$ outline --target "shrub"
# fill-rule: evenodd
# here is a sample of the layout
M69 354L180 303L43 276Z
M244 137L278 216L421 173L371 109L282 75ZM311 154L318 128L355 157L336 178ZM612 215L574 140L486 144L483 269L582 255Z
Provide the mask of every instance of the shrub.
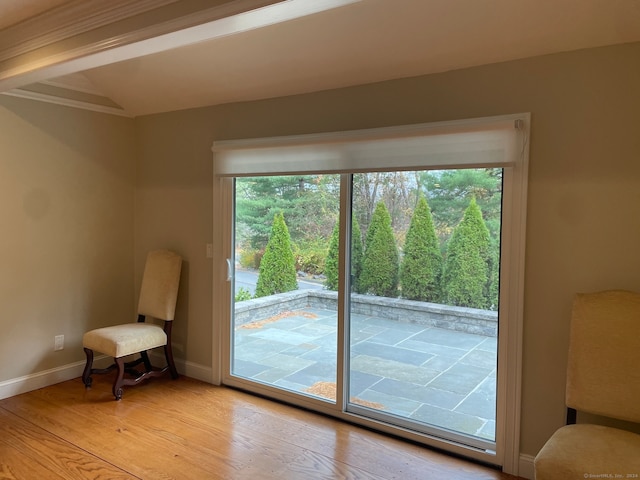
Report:
M326 256L326 240L322 238L318 238L313 241L306 241L298 245L294 250L296 270L314 275L323 273L325 268Z
M489 258L489 271L488 294L488 305L491 310L498 310L499 302L499 269L500 249L498 241L493 240L491 243L491 254Z
M330 241L328 252L326 257L324 273L326 277L324 284L328 290L338 290L338 267L339 245L339 220L334 227ZM358 222L354 215L352 219L351 246L351 257L352 289L360 294L358 287L362 263L362 246L361 231Z
M339 251L339 220L335 223L330 240L328 251L325 263L325 269L324 273L326 277L324 283L325 288L332 290L338 290L338 273L339 267L338 263Z
M258 255L261 253L259 250L251 249L244 249L239 252L238 259L239 263L242 268L256 269L259 268L259 258L262 258Z
M243 287L240 287L236 293L235 296L235 301L236 303L244 301L249 300L253 297L252 296L249 290Z
M271 232L260 266L256 289L255 297L261 297L294 290L298 288L296 275L295 264L290 237L282 212L274 216Z
M442 258L430 209L425 198L421 196L414 211L406 237L399 278L402 297L412 300L439 302L441 297Z
M380 296L391 297L397 296L398 276L398 251L391 226L391 219L388 211L383 202L378 202L375 208L366 238L361 272L359 280L359 287L362 293L369 293Z
M356 217L354 215L352 219L351 246L351 268L352 290L358 293L363 293L360 283L360 280L362 272L363 252L362 235L359 224Z
M487 290L489 275L489 249L490 245L489 232L485 224L480 209L473 197L460 222L455 228L448 246L444 272L445 298L447 304L459 306L486 309L489 305Z

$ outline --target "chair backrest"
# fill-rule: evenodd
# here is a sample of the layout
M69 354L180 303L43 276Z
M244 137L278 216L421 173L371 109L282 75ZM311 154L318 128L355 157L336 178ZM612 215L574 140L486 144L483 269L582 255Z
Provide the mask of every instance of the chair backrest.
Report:
M169 321L174 320L182 262L182 258L176 253L166 250L157 250L149 253L147 257L142 281L138 307L138 314Z
M576 295L573 305L571 324L566 396L567 406L582 411L613 418L635 422L640 422L640 294L626 291L606 291L602 292Z

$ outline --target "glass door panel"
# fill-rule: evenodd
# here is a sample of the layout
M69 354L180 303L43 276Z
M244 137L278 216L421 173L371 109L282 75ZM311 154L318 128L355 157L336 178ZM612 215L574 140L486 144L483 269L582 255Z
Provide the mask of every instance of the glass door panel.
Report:
M337 292L325 289L337 281L337 227L341 177L334 175L298 175L242 178L235 179L234 248L233 276L234 288L231 352L231 375L277 388L332 401L336 398L337 306Z
M346 379L349 399L348 410L404 427L490 449L495 443L497 340L498 274L501 213L502 169L466 169L422 172L391 172L354 174L352 186L352 246L350 254L351 276L348 365Z
M351 184L349 200L343 199L351 218L350 232L340 231L340 176L318 174L239 178L235 179L233 284L234 288L230 370L232 377L335 403L338 390L346 393L346 410L360 416L491 451L495 450L496 426L497 347L502 180L502 169L462 169L458 170L363 173L344 176ZM338 292L349 289L343 330L338 326ZM346 350L342 389L338 387L338 348ZM342 279L339 274L342 257L350 274ZM338 251L341 238L351 238L343 254ZM337 338L341 330L346 338Z

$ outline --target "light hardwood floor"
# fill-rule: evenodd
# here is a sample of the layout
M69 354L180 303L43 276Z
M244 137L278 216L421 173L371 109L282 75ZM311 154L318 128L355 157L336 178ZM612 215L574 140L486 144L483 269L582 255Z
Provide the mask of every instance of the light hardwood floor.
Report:
M183 377L176 381L160 379L125 389L123 401L115 402L110 391L111 377L95 375L92 389L86 391L79 378L0 401L0 479L188 479L421 479L513 479L517 478L482 466L435 452L429 449L320 415L223 387L217 387Z

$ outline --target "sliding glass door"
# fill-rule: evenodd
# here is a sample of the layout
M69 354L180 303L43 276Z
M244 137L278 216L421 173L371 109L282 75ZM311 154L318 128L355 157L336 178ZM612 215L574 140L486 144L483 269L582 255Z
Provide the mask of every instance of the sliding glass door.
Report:
M448 134L449 125L411 127L407 138L397 131L353 132L351 144L337 134L333 144L321 136L315 145L308 137L258 140L217 145L217 174L233 179L229 233L233 240L228 262L231 291L225 383L500 465L517 462L517 426L513 422L518 381L518 331L521 318L524 193L526 135L519 147L508 128L523 131L523 119L500 119L485 131L477 125L457 126ZM430 132L424 138L414 132ZM384 140L371 140L371 134Z
M235 222L234 294L231 375L301 395L337 402L338 350L346 347L341 390L349 392L346 410L415 430L463 439L467 443L492 448L495 438L498 302L502 169L461 169L436 171L376 172L347 175L351 202L340 212L340 175L274 176L239 178L235 181ZM338 291L349 292L342 336L338 338ZM350 275L340 275L340 238L351 238L342 244ZM340 227L339 217L343 214L353 219L350 225Z

